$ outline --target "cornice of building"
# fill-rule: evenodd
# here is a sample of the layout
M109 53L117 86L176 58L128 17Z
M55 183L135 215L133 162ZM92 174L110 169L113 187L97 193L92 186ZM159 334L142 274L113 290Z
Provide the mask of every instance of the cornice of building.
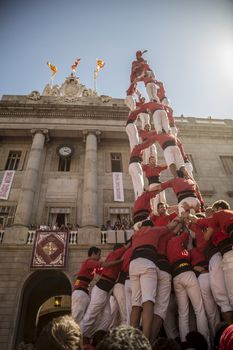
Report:
M66 130L77 128L78 131L84 126L91 129L97 125L100 130L106 132L116 130L121 133L125 133L125 124L129 111L125 105L123 99L101 99L98 97L79 97L75 102L58 102L56 97L50 96L41 96L39 100L32 100L26 96L10 96L4 96L0 102L0 128L6 130L7 128L14 129L14 128L27 129L33 124L34 127L45 127L52 131L56 125L56 129L63 129L65 124ZM182 137L200 137L208 135L211 138L233 138L233 119L202 118L188 117L181 115L180 117L175 116L176 123Z

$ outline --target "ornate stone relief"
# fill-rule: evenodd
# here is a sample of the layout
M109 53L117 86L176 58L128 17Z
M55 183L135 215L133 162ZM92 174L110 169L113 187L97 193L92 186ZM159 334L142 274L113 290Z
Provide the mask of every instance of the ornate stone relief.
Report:
M33 100L33 101L37 101L41 99L41 96L39 92L37 91L32 91L31 93L27 95L27 98Z
M43 96L51 96L55 98L57 102L61 102L74 103L80 101L80 98L98 98L103 103L108 103L112 98L109 96L104 95L98 96L97 92L91 89L88 89L85 85L81 84L78 77L77 78L72 72L65 80L65 82L60 86L56 84L56 85L47 84L44 89L41 96L40 96L39 92L35 91L31 92L28 96L28 98L34 100L39 100Z

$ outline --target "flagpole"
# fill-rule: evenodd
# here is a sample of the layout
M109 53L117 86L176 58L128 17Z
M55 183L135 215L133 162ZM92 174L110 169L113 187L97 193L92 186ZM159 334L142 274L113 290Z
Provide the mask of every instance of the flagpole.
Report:
M95 74L96 72L94 70L94 92L96 92L96 75Z

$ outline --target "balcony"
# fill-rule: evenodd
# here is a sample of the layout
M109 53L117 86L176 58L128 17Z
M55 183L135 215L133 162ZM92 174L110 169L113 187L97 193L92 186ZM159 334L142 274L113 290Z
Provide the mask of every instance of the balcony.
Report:
M107 230L105 231L100 231L100 244L104 245L106 244L125 243L132 236L133 232L133 230ZM79 236L78 231L70 231L69 234L69 245L76 246L83 244L79 241ZM28 230L28 233L26 245L33 245L35 238L36 234L36 230ZM4 234L4 230L0 230L0 244L4 243L3 242ZM52 231L50 232L54 232L56 231Z

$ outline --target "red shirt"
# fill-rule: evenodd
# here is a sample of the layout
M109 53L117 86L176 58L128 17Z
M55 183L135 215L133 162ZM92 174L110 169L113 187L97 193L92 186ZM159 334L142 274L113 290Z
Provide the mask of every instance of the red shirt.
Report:
M130 163L132 157L141 157L141 152L145 149L152 145L155 141L155 137L156 137L154 133L148 133L148 139L144 142L134 146L134 147L131 152L130 157Z
M213 213L212 219L209 224L209 227L214 228L212 229L220 230L223 232L227 233L227 229L230 224L233 224L233 210L229 210L223 209L225 210L220 210L216 212Z
M174 178L165 182L161 183L161 186L162 190L171 187L175 193L176 194L177 194L184 191L191 191L195 193L201 204L202 202L203 204L203 200L201 195L196 184L193 180L189 179L181 178L177 177L179 178Z
M177 214L175 212L170 214L153 215L152 214L151 219L154 225L157 226L162 227L160 226L165 226L169 223L176 217L177 217Z
M144 171L147 178L149 178L153 176L159 176L162 171L167 169L167 165L163 166L158 165L156 166L152 166L148 164L144 165L143 163L142 167L143 171Z
M202 262L206 260L205 254L204 252L208 245L208 240L207 242L204 238L204 235L202 230L198 224L190 224L189 226L191 230L195 233L196 245L196 247L190 250L191 262L193 266L198 265L198 263Z
M92 280L93 279L95 270L101 268L102 264L102 262L98 260L95 260L91 258L89 258L83 262L78 273L77 274L77 278L74 284L74 290L80 288L80 287L83 288L88 289L89 285Z
M136 84L135 83L131 83L127 91L126 92L127 96L132 95L135 93L136 88Z
M144 141L148 138L148 137L150 133L150 132L144 129L139 129L139 135L143 142Z
M162 103L152 102L146 102L148 103L144 103L141 107L130 113L128 118L131 120L135 121L140 113L145 112L147 113L149 109L152 113L157 110L164 110L164 105L160 104Z
M183 232L181 235L177 236L174 237L169 240L167 247L167 256L170 263L174 263L179 260L181 259L185 259L190 260L190 257L189 252L185 248L188 242L189 236L190 235L186 232Z
M135 201L134 203L133 214L135 214L141 211L146 211L148 212L148 216L151 211L152 211L150 201L153 198L160 192L157 191L144 191Z
M208 218L199 218L197 222L197 224L201 229L213 226L214 232L211 238L211 242L216 246L218 246L219 243L227 238L229 238L229 235L223 232L218 228L214 228L214 222L212 217Z
M168 235L164 235L161 239L160 238L157 246L157 250L159 254L166 255L167 253L167 246L169 241L174 235L174 234L171 230L170 233Z
M104 267L102 272L102 276L104 277L108 277L110 279L116 280L121 269L121 263L117 264L117 265L109 267ZM107 255L106 262L110 262L112 261L121 259L122 255L125 253L126 249L125 247L120 247L122 248L116 249L116 250L111 252Z
M144 226L146 227L141 227L137 232L136 230L132 237L132 248L133 250L139 247L146 245L152 245L156 250L160 239L167 235L168 235L172 232L166 227L162 227L158 228L156 227L152 227Z

